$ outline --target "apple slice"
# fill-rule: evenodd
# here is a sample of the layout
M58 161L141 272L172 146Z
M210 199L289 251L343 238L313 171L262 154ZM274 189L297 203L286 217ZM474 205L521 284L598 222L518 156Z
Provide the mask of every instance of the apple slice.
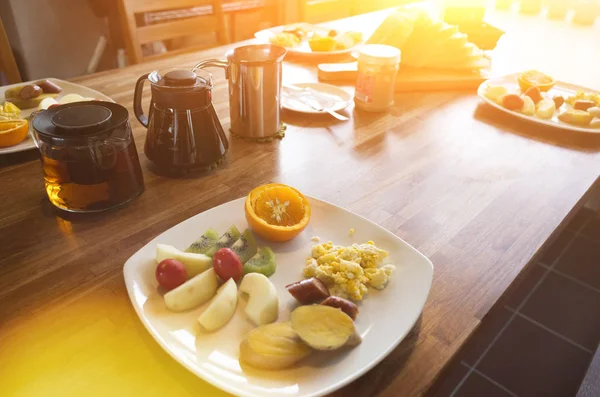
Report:
M218 285L217 276L212 268L190 279L183 284L165 294L164 298L166 306L169 310L177 312L184 311L200 305L207 301L215 295Z
M237 287L234 279L230 279L220 287L215 296L207 308L198 319L198 322L208 331L214 331L220 328L230 321L235 312L237 304Z
M274 285L265 275L258 273L249 273L243 277L240 287L240 291L248 294L249 296L245 312L252 322L259 326L271 323L277 320L278 316L278 300L277 291Z
M156 257L157 264L158 263L165 259L176 259L183 263L186 268L189 278L193 277L203 272L212 267L212 259L207 255L181 251L171 245L161 244L157 244Z

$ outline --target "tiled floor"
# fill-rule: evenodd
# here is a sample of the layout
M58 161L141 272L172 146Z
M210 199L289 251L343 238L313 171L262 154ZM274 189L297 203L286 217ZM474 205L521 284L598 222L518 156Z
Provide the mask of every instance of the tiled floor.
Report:
M541 254L538 263L529 269L525 278L484 319L480 327L458 356L458 360L434 386L431 397L574 397L585 374L591 359L600 341L600 213L583 208L573 219L566 229L546 251Z

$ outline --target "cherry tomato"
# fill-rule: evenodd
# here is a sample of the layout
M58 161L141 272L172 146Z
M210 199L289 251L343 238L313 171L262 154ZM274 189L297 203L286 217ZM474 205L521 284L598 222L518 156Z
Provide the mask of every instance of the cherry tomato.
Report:
M174 259L165 259L158 264L155 275L157 280L161 286L168 290L173 289L184 283L187 279L187 271L182 262Z
M242 275L242 270L243 266L241 260L235 252L228 248L220 248L213 256L213 263L215 272L223 281L227 281L230 277L237 281Z

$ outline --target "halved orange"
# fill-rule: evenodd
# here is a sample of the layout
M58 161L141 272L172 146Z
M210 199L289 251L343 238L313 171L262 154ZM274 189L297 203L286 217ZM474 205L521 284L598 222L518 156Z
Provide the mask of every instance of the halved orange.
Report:
M533 86L537 86L541 91L546 92L550 90L555 84L555 80L551 77L543 73L536 70L528 70L528 71L521 73L518 78L518 83L523 93L528 89Z
M16 145L23 141L27 137L28 133L28 120L4 120L0 122L0 147L7 147Z
M292 239L302 232L309 222L311 212L308 200L297 190L289 186L281 184L266 184L253 189L248 195L245 202L245 214L249 225L253 231L266 240L278 242L284 242Z

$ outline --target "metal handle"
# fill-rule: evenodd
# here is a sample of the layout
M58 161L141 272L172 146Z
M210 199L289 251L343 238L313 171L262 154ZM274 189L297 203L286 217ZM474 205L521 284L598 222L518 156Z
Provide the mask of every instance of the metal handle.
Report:
M224 69L226 78L228 78L228 73L229 63L227 60L209 59L208 60L204 60L198 63L193 69L194 72L197 69L202 69L210 67L216 67Z
M134 113L137 119L143 126L147 128L149 123L148 121L148 117L144 114L142 106L142 98L143 86L149 75L150 74L145 74L138 79L136 83L134 94L134 104L133 102Z

